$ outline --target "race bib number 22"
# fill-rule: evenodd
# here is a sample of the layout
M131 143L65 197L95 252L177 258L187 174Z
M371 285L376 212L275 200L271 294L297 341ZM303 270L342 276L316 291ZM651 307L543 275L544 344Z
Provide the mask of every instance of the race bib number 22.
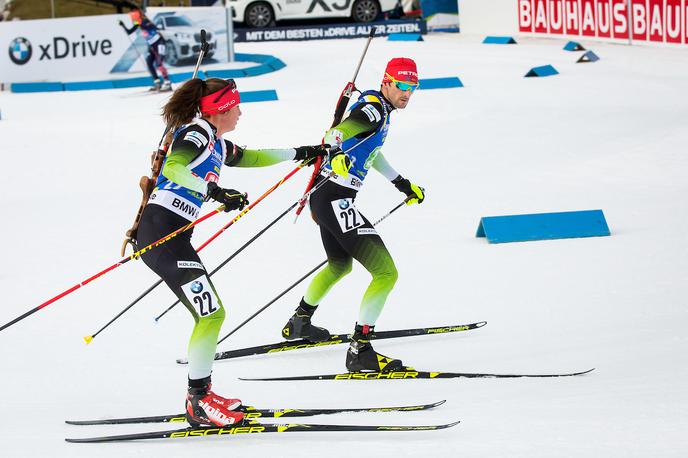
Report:
M341 199L331 202L332 207L343 234L361 226L365 224L365 221L354 205L351 198Z

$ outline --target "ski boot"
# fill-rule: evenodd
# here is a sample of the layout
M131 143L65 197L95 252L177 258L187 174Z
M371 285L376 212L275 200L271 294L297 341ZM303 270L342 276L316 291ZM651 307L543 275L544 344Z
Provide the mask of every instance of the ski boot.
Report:
M324 328L315 326L311 324L311 318L317 307L308 305L303 299L293 315L282 329L282 336L287 340L293 340L302 338L312 342L322 342L330 339L330 334L328 330Z
M162 82L161 81L159 78L153 81L153 85L147 89L151 92L156 92L160 91Z
M172 88L171 83L169 79L165 79L159 89L159 92L167 92L172 91Z
M351 338L350 346L347 352L346 361L346 367L348 371L353 372L367 371L382 372L389 372L405 370L401 360L390 358L376 352L373 348L370 342L370 338L374 330L374 326L362 325L356 324L354 333Z
M199 381L201 386L189 386L186 401L186 417L187 421L193 428L202 425L222 427L239 423L244 419L244 411L238 410L241 406L241 401L238 399L232 399L224 398L216 394L211 391L210 376Z

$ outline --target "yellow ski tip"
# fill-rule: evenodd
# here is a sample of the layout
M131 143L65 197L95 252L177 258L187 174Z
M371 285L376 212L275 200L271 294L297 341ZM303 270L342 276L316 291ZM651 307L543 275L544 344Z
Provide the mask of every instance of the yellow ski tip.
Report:
M83 338L87 345L91 343L93 339L93 336L87 336L83 337Z

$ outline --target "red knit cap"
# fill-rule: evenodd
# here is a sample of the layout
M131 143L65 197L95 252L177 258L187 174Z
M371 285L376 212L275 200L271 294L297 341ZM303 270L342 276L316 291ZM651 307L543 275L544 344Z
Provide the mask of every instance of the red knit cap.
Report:
M416 64L411 58L393 58L388 62L383 79L383 83L387 82L391 82L390 76L396 80L414 83L418 83L418 76Z

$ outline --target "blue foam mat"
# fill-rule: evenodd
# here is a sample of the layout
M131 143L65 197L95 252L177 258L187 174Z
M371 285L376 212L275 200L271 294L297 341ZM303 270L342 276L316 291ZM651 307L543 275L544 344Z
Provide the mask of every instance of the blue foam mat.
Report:
M274 101L278 100L277 92L274 90L262 90L258 91L253 91L241 92L240 96L241 100L241 103L259 102L270 101Z
M610 236L610 231L602 210L587 210L581 211L501 216L485 217L481 218L475 237L485 237L489 243L503 243L553 239Z
M12 92L22 93L35 92L47 92L71 90L88 90L152 86L154 80L149 76L107 80L74 82L48 82L12 83L10 87ZM258 65L242 69L212 70L205 72L199 70L199 77L204 78L210 77L231 78L238 78L261 75L282 69L287 66L284 62L272 55L254 54L243 54L239 53L235 55L235 60L241 62L258 62ZM193 72L185 72L168 75L172 83L181 83L191 78Z
M552 65L546 65L532 68L524 77L545 77L560 74Z
M579 43L574 41L573 41L569 41L564 47L563 49L567 51L582 51L586 49Z
M517 44L516 40L513 37L509 36L488 36L483 40L483 44Z
M599 56L598 56L592 51L588 51L582 55L577 61L577 63L582 63L595 62L600 60Z
M35 82L31 83L11 83L11 91L17 93L44 92L48 92L63 91L64 87L63 83L59 82Z
M420 33L393 33L388 35L387 40L390 41L424 41Z
M106 81L98 81L76 82L67 82L63 83L64 91L76 91L89 90L110 89L114 89L114 82L105 80Z
M421 79L419 88L423 90L432 89L454 88L459 87L465 87L461 81L458 77L445 77L443 78L435 78Z

